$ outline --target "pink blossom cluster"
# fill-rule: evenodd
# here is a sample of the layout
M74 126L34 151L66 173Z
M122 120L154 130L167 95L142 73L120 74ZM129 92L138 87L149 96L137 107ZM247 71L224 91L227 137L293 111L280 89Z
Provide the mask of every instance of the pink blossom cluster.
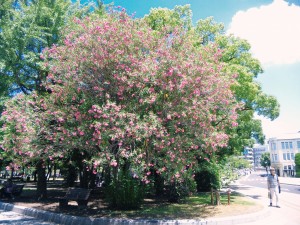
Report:
M47 97L33 97L29 100L15 100L16 104L26 101L26 107L31 107L30 114L22 113L24 106L18 106L21 111L15 115L7 110L4 114L7 120L6 128L15 125L15 132L10 136L15 142L13 151L29 152L36 155L41 153L53 157L60 157L74 151L79 151L84 155L89 155L90 160L116 167L129 160L137 175L145 182L149 182L150 177L149 168L154 169L158 173L169 173L172 179L179 179L185 176L187 164L191 168L197 161L197 157L206 156L226 146L229 138L225 131L228 126L236 126L237 115L236 111L239 107L229 87L235 82L234 75L225 73L220 59L222 52L217 46L211 45L205 46L200 49L194 46L189 36L179 29L170 35L159 34L138 20L134 20L122 12L116 15L112 14L104 18L94 18L78 19L64 32L67 34L62 46L55 46L45 51L43 56L50 67L50 72L45 84L51 92ZM42 137L45 142L37 144L37 137ZM8 146L10 140L6 139L4 145ZM93 163L94 169L101 164ZM19 140L16 135L22 133Z

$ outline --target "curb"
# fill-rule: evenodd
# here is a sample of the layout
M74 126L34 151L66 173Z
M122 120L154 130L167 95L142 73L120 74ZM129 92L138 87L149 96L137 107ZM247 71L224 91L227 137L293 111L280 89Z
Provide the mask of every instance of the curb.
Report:
M280 181L280 185L281 184L289 185L300 186L300 184L287 183Z
M72 224L81 225L229 225L245 223L249 222L253 222L263 218L271 213L267 208L255 213L245 214L240 216L236 216L219 218L204 219L196 220L192 219L180 220L174 220L142 219L125 219L99 218L95 218L75 216L67 215L51 212L18 206L12 205L14 204L0 202L0 209L7 211L11 211L33 217L44 221L57 223L63 225L74 225Z

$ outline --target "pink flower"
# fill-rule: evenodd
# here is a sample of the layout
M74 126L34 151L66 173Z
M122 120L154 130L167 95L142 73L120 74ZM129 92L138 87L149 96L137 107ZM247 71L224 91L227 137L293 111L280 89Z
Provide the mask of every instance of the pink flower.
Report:
M113 167L117 167L118 164L115 160L111 162L110 165Z

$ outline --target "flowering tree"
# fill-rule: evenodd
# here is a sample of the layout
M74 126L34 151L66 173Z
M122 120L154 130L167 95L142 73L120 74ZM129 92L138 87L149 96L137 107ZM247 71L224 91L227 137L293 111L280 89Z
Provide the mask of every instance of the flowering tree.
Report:
M10 155L13 165L18 168L21 167L36 166L38 173L38 183L37 194L38 198L47 198L46 190L45 173L44 161L51 153L48 152L48 147L51 143L45 138L45 128L47 128L47 121L41 120L41 116L43 111L43 103L41 102L35 101L36 95L28 96L21 94L5 103L6 109L2 114L1 119L4 123L2 130L4 134L1 148L2 147L6 153L6 157Z
M4 103L10 98L18 93L23 93L29 95L34 91L41 94L46 90L41 83L46 77L48 72L43 66L42 60L40 57L41 53L45 47L49 47L61 41L61 31L74 16L83 17L92 13L99 14L105 13L102 4L89 4L81 5L79 1L73 4L71 0L58 0L54 1L42 0L36 1L16 0L1 1L0 18L0 75L0 113L2 113ZM23 96L7 104L6 108L8 115L13 117L19 114L23 106L22 103L27 98ZM16 134L16 130L6 129L5 134L9 130L21 140L20 133ZM0 156L5 158L6 161L9 157L9 152L3 153L1 150ZM15 117L16 122L23 124L27 119L22 115L24 122ZM25 143L27 143L32 137L25 139ZM14 146L13 149L19 149L20 146ZM16 114L9 114L15 110ZM0 133L0 139L2 139L2 133ZM10 123L14 120L11 117ZM21 141L19 145L24 145ZM13 153L11 156L15 159ZM26 136L26 132L22 133ZM7 152L10 149L6 148ZM46 189L44 188L44 194Z
M237 101L244 104L238 111L237 126L231 127L225 132L230 138L227 146L210 158L210 162L200 161L197 170L205 175L207 179L197 179L197 185L200 186L212 177L220 178L220 172L222 165L226 165L226 161L227 157L233 154L239 154L243 150L243 146L251 146L255 140L260 143L264 142L264 136L260 120L254 118L255 113L273 120L279 115L279 105L275 97L263 93L261 86L255 79L259 74L263 72L259 61L253 57L250 51L250 44L245 40L233 36L225 34L224 25L220 23L216 23L212 17L197 21L195 26L192 25L191 9L189 5L177 6L173 9L161 8L155 9L151 9L150 13L142 19L154 30L169 33L176 29L176 25L181 25L190 36L194 46L201 51L203 47L213 45L222 50L222 55L219 61L223 62L223 73L236 74L236 80L230 87ZM197 174L196 178L201 176ZM217 183L213 186L219 186Z
M131 170L144 181L148 183L147 172L151 166L158 173L168 172L170 179L180 178L185 171L186 165L191 165L205 153L211 153L226 145L228 138L224 131L227 126L236 126L236 110L238 106L229 88L234 79L234 75L222 73L221 51L213 46L205 46L200 51L193 46L189 36L179 29L171 34L162 36L157 32L151 30L146 25L127 16L125 12L110 14L106 18L77 20L72 28L66 31L66 38L63 46L56 46L48 50L45 54L49 60L51 73L48 77L48 87L52 92L47 100L48 114L55 118L58 124L52 138L67 152L79 151L83 154L88 154L94 163L95 168L100 164L108 164L115 168L129 164Z
M230 85L235 82L235 75L224 72L220 58L222 54L221 50L213 45L204 46L200 49L193 44L193 37L179 27L168 34L150 29L144 22L132 19L123 12L112 13L100 18L75 19L73 24L65 30L65 39L63 45L46 50L43 58L50 70L45 86L50 94L37 96L33 95L31 101L15 100L20 108L29 112L9 119L9 106L6 113L7 123L4 129L30 124L26 129L15 130L19 136L11 149L22 155L43 155L47 158L61 158L78 161L77 165L96 172L99 167L110 167L114 181L118 181L118 170L130 171L132 176L148 183L152 175L159 174L171 183L181 182L192 173L194 164L200 160L210 160L205 157L226 146L229 138L225 132L227 127L237 126L237 110L240 106L236 101L230 89ZM10 145L9 136L3 141L3 147L8 149Z

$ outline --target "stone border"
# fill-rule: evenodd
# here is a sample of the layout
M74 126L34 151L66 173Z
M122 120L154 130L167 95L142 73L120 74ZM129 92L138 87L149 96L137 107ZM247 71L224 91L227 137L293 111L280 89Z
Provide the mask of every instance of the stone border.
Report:
M7 211L11 211L33 217L38 219L63 225L121 225L228 225L245 223L249 222L253 222L263 218L271 213L267 208L255 213L246 214L238 216L227 217L196 220L175 220L139 219L136 220L132 219L125 219L99 218L95 218L75 216L67 215L30 208L25 207L21 206L16 206L12 204L0 202L0 209Z

